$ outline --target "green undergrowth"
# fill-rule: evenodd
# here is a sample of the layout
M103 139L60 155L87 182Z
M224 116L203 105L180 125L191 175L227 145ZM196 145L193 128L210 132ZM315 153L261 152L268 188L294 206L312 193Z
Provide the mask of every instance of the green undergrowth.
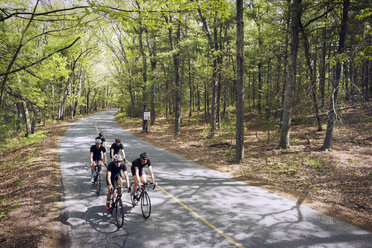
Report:
M33 144L37 144L41 142L43 138L44 138L47 136L46 131L38 131L33 134L32 134L27 137L21 137L23 138L17 137L9 139L7 139L4 143L4 147L3 145L2 149L15 149L19 148Z
M126 116L127 115L123 112L119 113L117 113L116 116L117 120L118 120L123 123L133 124L137 124L139 120L138 118L133 118Z

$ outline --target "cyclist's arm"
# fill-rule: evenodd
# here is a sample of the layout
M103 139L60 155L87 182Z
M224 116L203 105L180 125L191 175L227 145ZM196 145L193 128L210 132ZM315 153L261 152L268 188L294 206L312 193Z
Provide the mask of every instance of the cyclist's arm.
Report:
M123 171L125 172L123 173L126 181L127 188L129 188L130 187L129 182L128 172L127 171Z
M136 165L135 167L135 175L140 185L141 185L141 180L139 174L139 169Z
M106 152L103 152L101 151L103 154L104 163L106 164L107 163L107 159Z
M112 148L110 148L111 159L113 160L114 156L114 149Z
M90 161L92 165L93 163L93 152L90 152Z
M124 149L121 149L122 156L125 161L125 153Z
M107 175L106 173L108 185L111 189L112 186L111 177L111 171L107 171Z
M152 182L155 186L156 184L156 183L153 172L152 167L153 166L149 166L148 168Z

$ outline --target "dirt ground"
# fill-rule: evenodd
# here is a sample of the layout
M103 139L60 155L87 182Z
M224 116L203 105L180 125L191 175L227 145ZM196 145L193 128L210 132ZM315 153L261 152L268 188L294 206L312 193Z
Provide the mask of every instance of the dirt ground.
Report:
M291 129L291 148L286 150L277 148L278 134L272 131L269 133L258 125L249 124L245 137L245 160L240 164L234 164L234 140L223 131L218 131L213 139L208 139L205 134L209 126L204 122L185 118L178 137L173 136L173 119L158 118L155 125L150 126L148 134L141 133L142 120L121 121L121 125L135 135L156 145L202 164L213 169L228 173L237 178L279 194L321 211L372 231L372 119L371 108L360 114L360 110L351 110L343 113L341 122L337 122L332 151L322 152L318 150L322 144L325 132L316 132L314 127L306 125L293 125ZM59 166L59 156L58 143L71 122L63 122L40 128L49 136L41 142L33 143L27 147L4 151L0 163L0 247L59 247L69 236L58 227L63 220L61 214L61 204L63 191Z
M39 142L32 143L26 147L20 147L10 150L2 151L0 165L0 247L5 248L12 247L16 248L23 247L58 247L60 243L67 237L65 233L59 230L58 225L62 221L61 216L62 187L59 163L59 140L63 135L70 123L68 122L59 122L61 123L48 125L39 129L45 131L48 137Z

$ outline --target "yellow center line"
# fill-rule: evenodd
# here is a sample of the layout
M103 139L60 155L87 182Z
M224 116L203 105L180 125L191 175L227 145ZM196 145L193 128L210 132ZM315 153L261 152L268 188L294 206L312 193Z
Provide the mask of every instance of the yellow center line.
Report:
M214 225L204 218L199 214L176 197L171 194L165 190L165 189L158 185L157 188L158 188L164 192L167 195L174 200L183 207L196 217L202 221L209 226L226 239L228 240L236 246L236 247L243 248L244 246L236 241ZM127 161L129 165L133 165L127 160L125 161ZM149 178L148 178L149 180L151 179Z
M99 131L97 125L97 119L95 122L95 127L98 135Z
M160 186L156 186L160 189L166 194L169 196L179 204L191 213L213 229L222 236L228 240L236 246L236 247L243 248L243 245L242 245L226 234L221 230L204 218L188 206L176 197L171 194L161 187Z

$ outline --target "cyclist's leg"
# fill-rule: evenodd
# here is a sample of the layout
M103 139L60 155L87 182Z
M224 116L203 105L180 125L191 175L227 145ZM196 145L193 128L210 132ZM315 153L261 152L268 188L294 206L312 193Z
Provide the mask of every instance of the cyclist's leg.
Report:
M107 193L106 210L107 209L111 208L110 207L109 205L110 203L111 195L111 191L107 180L107 176L106 178L106 182L108 190Z
M132 191L132 193L135 197L137 193L137 189L139 185L139 182L136 176L133 176L134 183Z
M146 184L147 182L146 174L143 172L144 173L140 176L142 181L142 182Z
M99 170L100 172L102 168L102 160L98 160Z
M97 162L97 160L93 160L93 165L91 165L91 173L92 177L95 170L95 168L94 164L98 163Z
M122 176L118 176L118 177L116 182L118 186L122 186L122 181L123 181L121 177ZM120 196L121 196L123 192L122 188L120 188L120 194L119 192Z

